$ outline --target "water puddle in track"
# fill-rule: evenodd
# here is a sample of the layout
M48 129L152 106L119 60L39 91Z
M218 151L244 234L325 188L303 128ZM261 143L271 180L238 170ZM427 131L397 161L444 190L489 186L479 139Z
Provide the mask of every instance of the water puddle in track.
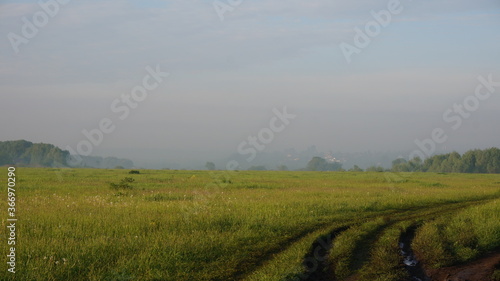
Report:
M429 281L431 280L425 273L421 265L415 256L411 247L411 243L414 237L417 227L412 225L406 232L401 235L399 243L400 253L403 258L404 265L410 276L412 281Z

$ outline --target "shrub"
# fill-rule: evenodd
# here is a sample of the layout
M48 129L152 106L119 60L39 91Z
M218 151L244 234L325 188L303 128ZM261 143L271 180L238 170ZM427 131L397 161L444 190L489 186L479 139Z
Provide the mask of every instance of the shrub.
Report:
M134 179L129 177L125 177L125 178L121 180L118 184L114 183L110 183L110 188L115 190L122 189L131 189L134 187L129 184L135 181Z

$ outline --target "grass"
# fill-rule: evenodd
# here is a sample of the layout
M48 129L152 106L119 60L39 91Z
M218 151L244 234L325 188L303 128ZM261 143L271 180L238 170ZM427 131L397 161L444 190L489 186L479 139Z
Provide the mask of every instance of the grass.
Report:
M370 259L368 263L364 265L360 272L360 276L359 280L382 281L389 281L408 280L409 278L408 274L402 264L401 256L395 255L399 250L398 244L401 234L405 232L414 222L410 220L394 224L386 230L384 232L370 249Z
M356 221L366 223L352 229L353 236L363 243L375 232L384 237L382 229L388 221L381 217L462 202L499 197L499 175L412 174L405 182L387 183L383 173L327 172L257 172L159 171L141 170L139 175L121 170L19 168L17 172L17 195L18 211L17 280L279 280L300 273L304 256L315 238L337 226ZM132 178L128 188L115 190L109 187L125 178ZM345 275L355 272L367 264L347 262ZM7 272L7 265L3 262L0 268L0 280L14 280L14 276ZM485 238L477 242L482 248L496 241ZM346 248L356 248L359 243L346 242ZM8 251L4 235L1 243L3 252ZM1 200L0 209L6 210L8 200ZM487 227L481 227L480 234L491 230ZM472 211L471 217L481 217ZM4 215L2 222L4 230L6 222ZM375 240L369 241L370 249ZM489 222L474 219L479 223Z
M360 269L369 250L369 245L376 236L376 235L388 222L382 218L377 218L377 219L369 221L358 226L354 226L340 235L335 241L334 247L330 253L329 260L337 278L341 280L347 278L359 269Z
M492 281L500 281L500 269L496 269L493 274L491 278Z
M325 227L310 233L300 239L282 251L274 254L272 258L266 262L257 270L247 276L242 280L249 281L272 280L284 280L305 279L308 274L304 274L304 268L303 263L304 259L304 255L310 248L316 239L330 230L330 227ZM308 267L316 267L317 263L311 263Z
M438 268L459 263L464 263L475 259L489 252L500 248L500 205L498 200L493 201L483 205L471 207L449 216L442 217L433 221L429 221L422 226L417 233L413 245L416 252L426 263L429 267Z

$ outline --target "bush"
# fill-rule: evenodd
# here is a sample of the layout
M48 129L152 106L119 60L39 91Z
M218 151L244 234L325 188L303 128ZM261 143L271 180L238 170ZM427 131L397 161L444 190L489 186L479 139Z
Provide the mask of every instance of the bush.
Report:
M131 174L140 174L140 171L136 170L132 170L127 173Z
M129 184L135 181L133 178L125 177L125 178L121 180L118 184L112 183L110 183L110 188L114 190L123 189L131 189L134 187Z

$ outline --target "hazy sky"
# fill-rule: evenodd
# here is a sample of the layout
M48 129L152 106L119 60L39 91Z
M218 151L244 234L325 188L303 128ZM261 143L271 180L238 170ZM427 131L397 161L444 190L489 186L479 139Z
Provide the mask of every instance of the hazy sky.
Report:
M81 131L96 129L103 118L108 118L114 127L93 150L93 154L129 157L142 153L153 158L168 158L173 151L190 151L189 157L199 157L201 162L212 155L237 153L238 145L268 126L275 108L281 110L286 106L288 112L297 116L264 147L269 151L294 147L300 150L314 144L322 151L412 150L416 148L415 140L429 138L434 128L442 128L448 138L439 148L447 149L482 148L500 145L500 85L490 97L475 105L473 95L481 76L500 82L500 2L496 0L441 0L401 1L385 26L373 24L375 13L397 4L395 0L345 1L327 0L289 1L257 0L227 1L180 0L128 1L67 1L66 5L51 0L44 9L35 1L0 1L0 140L24 139L75 148L85 137ZM126 115L117 109L122 95L129 95L134 87L142 85L148 66L170 74ZM445 121L442 114L465 100L476 109L465 119L453 110ZM356 27L366 33L367 23L373 35L367 45L355 45ZM349 64L340 47L343 42L357 48Z

